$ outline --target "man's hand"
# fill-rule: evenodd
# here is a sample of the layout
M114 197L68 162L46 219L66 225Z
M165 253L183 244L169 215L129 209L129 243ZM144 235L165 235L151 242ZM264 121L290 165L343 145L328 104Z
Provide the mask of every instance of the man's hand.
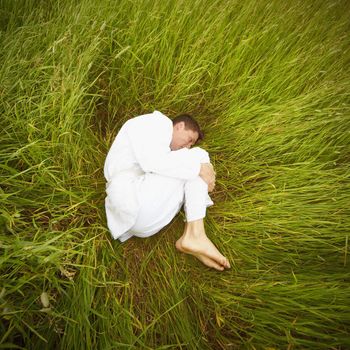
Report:
M201 166L199 175L208 185L208 191L211 192L212 192L215 186L216 173L215 172L213 167L211 163L202 163Z

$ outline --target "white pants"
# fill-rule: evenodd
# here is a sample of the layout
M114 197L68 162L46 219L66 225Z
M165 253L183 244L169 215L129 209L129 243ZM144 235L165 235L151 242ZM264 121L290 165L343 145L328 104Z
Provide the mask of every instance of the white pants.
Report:
M180 210L183 204L187 222L205 218L207 206L214 205L208 194L208 186L202 178L198 177L192 180L183 180L159 175L151 173L146 173L140 185L139 189L138 198L140 206L137 218L133 227L118 239L123 242L133 236L142 237L148 237L158 232L170 222ZM210 163L209 157L206 151L200 149L198 153L201 163Z

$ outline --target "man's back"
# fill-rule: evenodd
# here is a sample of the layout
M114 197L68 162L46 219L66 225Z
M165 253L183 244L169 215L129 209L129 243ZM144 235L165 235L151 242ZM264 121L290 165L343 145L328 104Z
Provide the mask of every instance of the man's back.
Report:
M135 149L143 148L151 143L153 143L156 148L163 147L166 151L170 151L169 146L171 141L172 131L172 124L171 120L161 113L157 111L155 112L133 118L127 121L123 126L115 139L107 156L104 168L104 174L107 181L111 181L114 176L120 172L125 171L134 172L138 174L143 173L135 153Z

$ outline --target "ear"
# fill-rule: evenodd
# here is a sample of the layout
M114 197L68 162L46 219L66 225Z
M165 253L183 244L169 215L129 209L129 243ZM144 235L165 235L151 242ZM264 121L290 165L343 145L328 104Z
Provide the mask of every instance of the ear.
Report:
M185 129L185 123L182 121L176 124L177 127L177 130L181 130Z

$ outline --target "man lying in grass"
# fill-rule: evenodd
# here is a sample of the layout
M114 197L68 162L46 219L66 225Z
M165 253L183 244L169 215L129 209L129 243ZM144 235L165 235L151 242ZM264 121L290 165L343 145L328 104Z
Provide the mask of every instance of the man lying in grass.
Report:
M142 237L147 237L156 233L169 223L179 211L183 204L187 220L184 232L180 239L176 241L176 249L193 255L206 265L221 271L230 267L229 261L218 250L206 235L203 220L205 216L207 207L213 204L208 194L215 188L215 172L210 162L208 153L199 147L191 148L203 135L197 122L188 115L181 115L171 120L156 110L154 113L140 116L127 121L120 130L107 156L104 168L104 172L107 183L106 189L107 195L105 202L108 226L113 237L123 242L133 236Z

